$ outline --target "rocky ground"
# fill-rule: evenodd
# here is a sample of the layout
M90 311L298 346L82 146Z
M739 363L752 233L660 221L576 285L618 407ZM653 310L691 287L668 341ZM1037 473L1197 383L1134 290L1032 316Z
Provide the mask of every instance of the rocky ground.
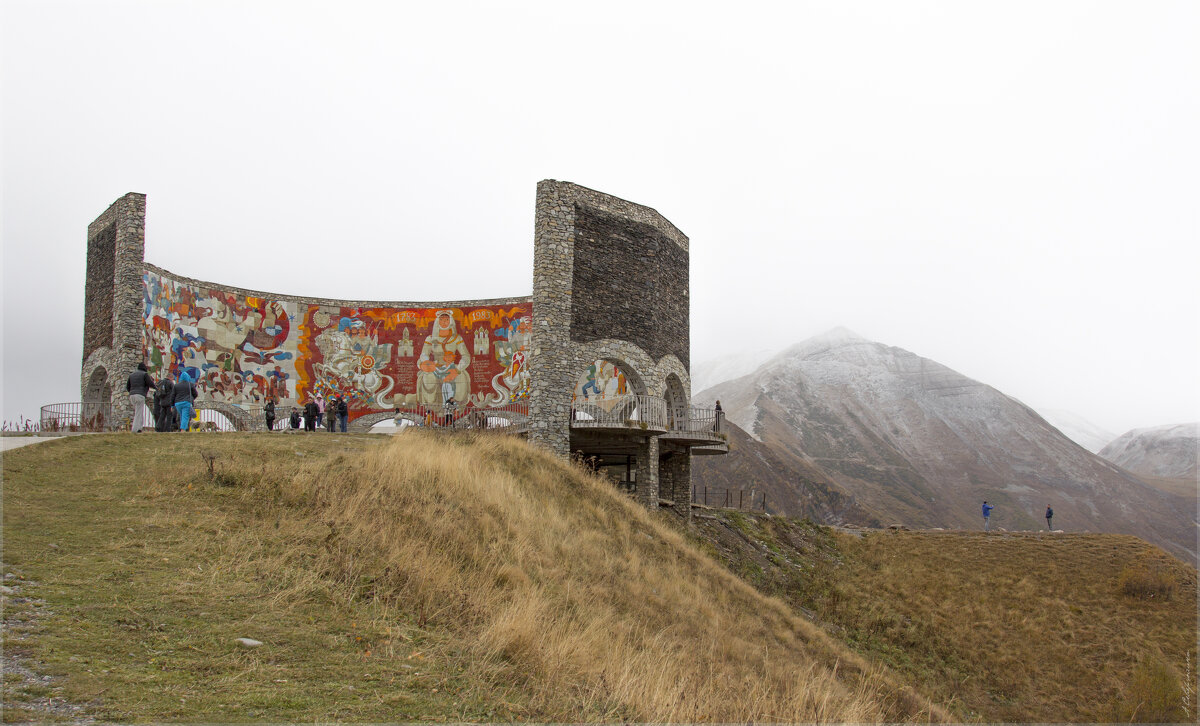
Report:
M52 615L41 600L22 594L38 583L25 580L15 573L6 572L0 591L2 614L0 621L0 638L4 644L0 651L0 670L3 674L3 687L4 721L47 721L89 724L95 722L83 706L69 702L58 695L62 691L57 678L40 672L39 664L26 656L21 643L38 630L41 620Z

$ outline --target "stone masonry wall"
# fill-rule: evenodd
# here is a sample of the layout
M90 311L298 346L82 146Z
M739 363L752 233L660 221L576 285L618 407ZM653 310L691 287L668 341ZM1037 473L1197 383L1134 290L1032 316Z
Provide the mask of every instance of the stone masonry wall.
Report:
M575 205L575 254L573 262L571 340L582 343L613 338L635 342L656 361L670 352L687 366L689 362L689 252L650 224L602 212L583 205Z
M112 348L113 332L113 315L115 272L115 251L116 229L115 224L108 224L87 241L87 267L85 287L84 343L83 356L85 360L99 348Z
M84 365L81 377L81 393L84 400L95 395L95 374L99 368L105 372L111 393L112 417L109 425L119 425L132 414L125 388L125 381L142 357L143 344L142 301L142 267L144 255L145 194L128 193L115 202L88 227L87 286L85 290L85 322Z
M571 396L577 379L598 352L604 356L626 349L618 359L630 364L638 359L637 371L646 381L647 394L662 395L663 387L657 368L684 369L689 347L688 320L687 237L653 209L569 183L547 180L538 184L535 224L535 239L530 406L530 440L566 457L569 453ZM612 324L636 341L615 333Z

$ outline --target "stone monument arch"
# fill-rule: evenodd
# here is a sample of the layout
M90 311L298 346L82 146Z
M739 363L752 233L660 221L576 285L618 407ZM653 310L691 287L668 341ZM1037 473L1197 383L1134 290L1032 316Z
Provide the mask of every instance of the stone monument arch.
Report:
M656 210L567 182L545 180L536 189L533 296L421 302L338 300L260 291L192 279L144 261L146 196L132 192L118 199L88 227L81 393L87 411L105 412L108 428L120 428L131 414L123 383L139 362L145 362L153 376L189 374L201 392L195 408L221 411L240 431L262 428L262 402L276 400L278 421L310 399L347 401L351 430L367 431L374 422L396 416L419 424L432 416L500 424L563 457L580 455L627 484L649 508L668 502L690 516L690 456L700 453L724 453L727 449L713 421L699 420L690 405L689 239Z

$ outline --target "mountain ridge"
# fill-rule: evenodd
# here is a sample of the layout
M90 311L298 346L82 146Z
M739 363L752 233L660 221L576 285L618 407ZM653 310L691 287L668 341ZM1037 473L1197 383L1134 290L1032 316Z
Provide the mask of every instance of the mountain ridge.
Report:
M992 387L901 348L867 340L842 328L788 348L753 372L696 394L698 406L720 399L728 420L746 431L755 441L784 450L816 467L862 507L882 518L922 527L981 527L980 504L985 499L998 506L992 524L1010 529L1039 529L1045 505L1054 506L1057 525L1085 531L1109 531L1139 535L1187 558L1195 558L1194 503L1155 488L1072 441L1030 407Z

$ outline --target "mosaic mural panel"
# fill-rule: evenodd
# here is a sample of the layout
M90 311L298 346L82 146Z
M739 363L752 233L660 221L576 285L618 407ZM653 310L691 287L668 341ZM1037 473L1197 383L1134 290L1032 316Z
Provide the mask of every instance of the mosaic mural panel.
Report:
M592 362L577 380L573 391L572 402L579 402L592 403L611 399L631 393L624 372L612 362L604 360L597 360Z
M204 398L235 404L256 404L272 398L281 403L302 403L312 398L343 397L350 403L351 416L417 405L439 407L452 398L459 408L500 406L528 398L529 382L526 359L531 323L531 304L525 301L503 306L406 308L348 308L237 295L227 291L200 287L147 271L144 275L145 358L153 375L189 373L196 380Z

